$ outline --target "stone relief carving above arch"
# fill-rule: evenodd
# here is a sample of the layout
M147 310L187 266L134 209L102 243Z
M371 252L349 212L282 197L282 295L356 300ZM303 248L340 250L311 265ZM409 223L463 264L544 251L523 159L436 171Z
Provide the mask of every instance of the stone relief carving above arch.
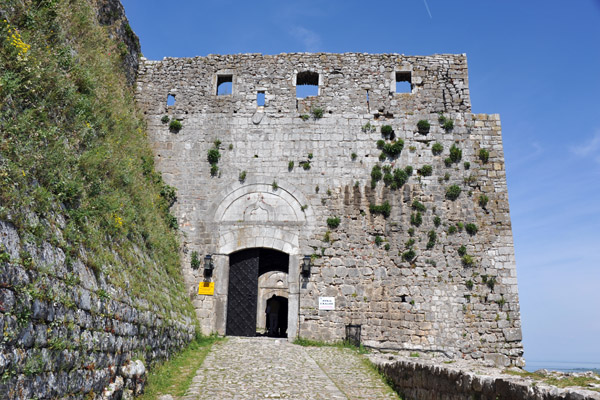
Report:
M226 188L219 196L209 211L213 216L213 221L219 223L227 222L232 223L268 224L291 223L303 225L314 225L314 214L305 196L291 184L280 180L277 189L273 189L272 184L267 182L267 178L254 177L248 179L243 183L235 183Z

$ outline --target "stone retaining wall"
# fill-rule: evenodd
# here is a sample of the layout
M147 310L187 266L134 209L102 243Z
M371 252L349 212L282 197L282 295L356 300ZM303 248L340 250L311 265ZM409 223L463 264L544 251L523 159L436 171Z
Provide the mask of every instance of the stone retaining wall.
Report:
M405 360L385 360L385 356L373 356L372 359L382 373L388 377L395 390L402 396L403 400L555 400L571 400L600 399L600 393L582 389L568 388L561 389L523 378L502 374L497 370L471 364L470 366L461 365L457 366L432 362Z
M0 221L0 295L0 327L4 330L0 347L0 399L90 398L119 399L124 391L137 392L142 390L145 380L145 368L157 361L165 359L189 342L195 335L195 325L191 319L174 313L169 314L144 300L131 297L126 291L106 283L107 276L96 274L79 260L68 262L62 250L47 243L21 243L21 238L11 224Z

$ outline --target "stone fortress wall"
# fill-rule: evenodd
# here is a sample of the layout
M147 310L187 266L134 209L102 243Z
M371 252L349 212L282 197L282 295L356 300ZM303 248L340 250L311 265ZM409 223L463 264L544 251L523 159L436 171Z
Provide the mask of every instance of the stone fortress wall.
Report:
M167 183L177 188L178 198L174 211L184 236L185 263L183 268L203 331L225 333L229 254L243 249L270 248L289 254L289 335L324 340L343 340L347 324L361 324L363 344L379 348L442 354L452 358L487 359L501 365L522 364L521 330L515 264L499 115L471 114L466 55L407 56L396 54L291 54L271 55L248 54L166 59L159 61L141 60L137 84L137 103L146 116L157 165ZM203 274L190 268L191 251L214 255L214 297L195 294ZM373 166L403 170L411 165L406 182L370 184ZM395 142L382 136L381 126L392 125L394 138L405 143L399 156L382 156L376 141ZM296 83L318 83L318 96L297 99ZM212 176L206 153L220 140L220 158ZM318 298L324 296L336 298L335 311L318 310ZM307 277L300 274L301 258L313 254L311 274ZM446 162L453 144L463 152L459 162ZM218 83L231 80L232 94L217 95ZM392 206L387 218L370 207L387 202ZM175 133L161 118L179 119L183 128ZM445 192L452 184L461 188L458 198L451 200ZM396 83L410 81L410 93L396 93ZM418 132L417 122L424 119L432 123L428 132ZM438 120L441 113L455 125L446 131ZM327 218L340 217L338 228L328 227ZM442 154L433 154L432 147L436 142L443 145ZM481 148L489 152L487 163L478 158ZM475 224L477 232L466 233L465 224ZM490 199L484 207L478 203L481 195ZM175 105L167 106L168 95L175 96ZM264 93L264 106L256 101ZM433 166L428 176L425 165Z

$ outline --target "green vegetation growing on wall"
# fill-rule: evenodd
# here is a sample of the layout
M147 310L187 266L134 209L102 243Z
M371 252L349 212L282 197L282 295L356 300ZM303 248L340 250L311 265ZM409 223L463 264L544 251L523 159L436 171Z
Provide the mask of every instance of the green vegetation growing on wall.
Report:
M109 35L110 26L104 27L97 23L95 10L84 0L32 2L5 0L0 4L0 219L12 223L26 240L39 244L46 241L64 250L68 263L80 258L97 274L103 273L110 284L123 287L130 281L129 293L159 306L166 312L171 308L194 317L181 277L178 240L175 230L177 222L168 210L176 199L174 190L164 184L161 177L154 169L152 152L147 142L143 119L134 107L133 90L127 85L123 69L124 43ZM165 295L171 300L160 304Z

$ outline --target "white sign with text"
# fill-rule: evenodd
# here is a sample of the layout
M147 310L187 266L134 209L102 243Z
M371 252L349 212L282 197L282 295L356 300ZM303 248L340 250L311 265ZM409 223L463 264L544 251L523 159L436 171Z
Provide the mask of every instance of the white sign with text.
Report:
M335 310L335 297L319 297L319 310Z

